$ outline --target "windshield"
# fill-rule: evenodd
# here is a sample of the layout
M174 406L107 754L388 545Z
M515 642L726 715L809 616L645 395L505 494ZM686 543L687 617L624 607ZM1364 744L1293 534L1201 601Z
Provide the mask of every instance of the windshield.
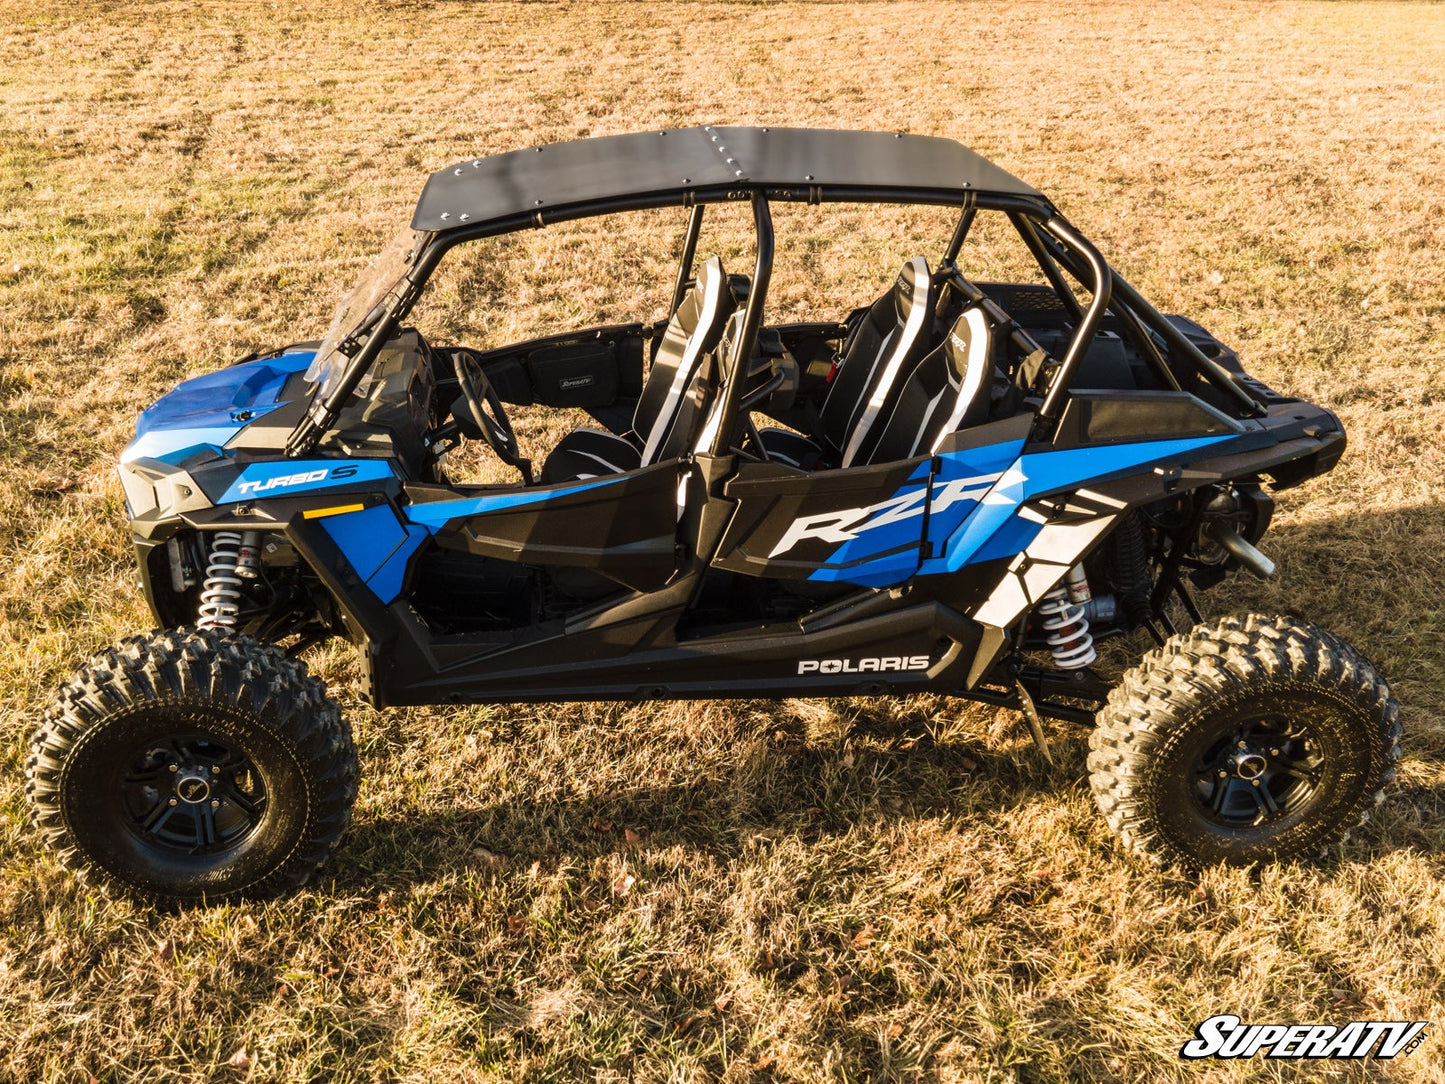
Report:
M411 257L423 235L408 228L394 237L361 275L351 289L340 301L325 337L306 373L305 380L318 384L318 394L324 397L336 383L350 357L357 353L353 345L341 349L399 282L411 266Z

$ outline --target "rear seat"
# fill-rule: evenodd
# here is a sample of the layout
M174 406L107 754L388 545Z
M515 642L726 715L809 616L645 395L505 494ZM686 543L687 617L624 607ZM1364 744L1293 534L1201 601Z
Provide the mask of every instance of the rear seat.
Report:
M991 319L982 305L974 304L963 309L941 345L921 359L900 386L896 404L881 429L868 462L883 463L936 453L946 434L988 421L996 372L994 356L995 335Z
M849 338L810 437L777 428L763 428L758 435L770 459L801 468L846 467L869 462L885 422L893 410L904 380L934 344L936 331L934 317L937 289L925 258L915 257L904 265L891 289L871 305Z

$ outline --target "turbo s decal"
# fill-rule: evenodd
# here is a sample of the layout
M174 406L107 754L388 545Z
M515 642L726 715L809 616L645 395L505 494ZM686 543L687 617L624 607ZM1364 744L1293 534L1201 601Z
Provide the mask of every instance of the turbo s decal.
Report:
M391 478L392 471L388 461L378 459L348 461L326 460L287 460L249 464L221 497L218 505L265 496L287 494L299 489L320 489L361 482L368 482Z

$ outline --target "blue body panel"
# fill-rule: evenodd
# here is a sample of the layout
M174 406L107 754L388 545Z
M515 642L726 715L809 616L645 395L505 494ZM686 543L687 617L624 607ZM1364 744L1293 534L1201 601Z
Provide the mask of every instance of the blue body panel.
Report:
M274 358L236 365L184 381L145 410L137 421L136 436L119 457L123 464L139 458L152 458L173 464L206 447L219 450L253 418L275 408L279 394L290 376L310 365L314 350L290 350ZM244 412L250 412L247 418L236 417Z
M389 505L379 505L364 510L327 517L320 522L357 574L384 604L392 602L401 591L408 561L428 535L423 529L401 523Z
M1018 456L969 510L959 526L944 540L940 556L924 561L919 570L921 576L956 572L968 565L1011 556L1023 551L1037 535L1042 525L1016 515L1026 501L1123 472L1129 472L1161 460L1172 459L1234 437L1230 435L1120 444Z
M1229 435L1128 443L1023 455L1024 441L1018 440L938 455L931 462L937 467L930 478L926 462L890 497L871 508L868 516L847 529L855 536L839 546L808 579L881 588L900 584L912 576L954 573L967 566L1013 556L1023 551L1037 536L1043 524L1017 514L1027 501L1163 461L1172 461L1235 436ZM924 500L929 502L925 538ZM919 540L928 544L920 561Z

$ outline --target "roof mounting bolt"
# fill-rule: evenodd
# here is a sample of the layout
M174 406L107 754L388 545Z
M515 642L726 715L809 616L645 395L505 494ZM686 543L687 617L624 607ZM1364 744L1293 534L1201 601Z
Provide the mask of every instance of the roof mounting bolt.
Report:
M541 145L534 148L536 153L542 153L544 149Z
M459 215L459 221L466 222L471 216L467 213L463 213Z
M736 160L733 158L727 158L726 160L727 164L731 164L736 165Z
M902 139L905 133L902 132L895 132L895 139Z
M682 180L684 184L688 184L692 183L690 177L683 177Z
M463 171L461 167L457 167L454 171L454 175L461 175Z
M739 170L735 172L735 177L743 177L744 175L743 171Z
M448 220L451 216L449 212L444 212L439 215L441 220Z
M967 181L961 182L963 188L967 188L971 187L971 182Z
M768 127L764 127L760 130L765 133L769 131L770 130Z
M471 164L474 169L480 167L480 159L476 160L473 160Z
M810 174L804 176L805 181L813 182L815 179L814 175Z
M534 205L539 206L543 205L544 200L538 199L534 201Z

